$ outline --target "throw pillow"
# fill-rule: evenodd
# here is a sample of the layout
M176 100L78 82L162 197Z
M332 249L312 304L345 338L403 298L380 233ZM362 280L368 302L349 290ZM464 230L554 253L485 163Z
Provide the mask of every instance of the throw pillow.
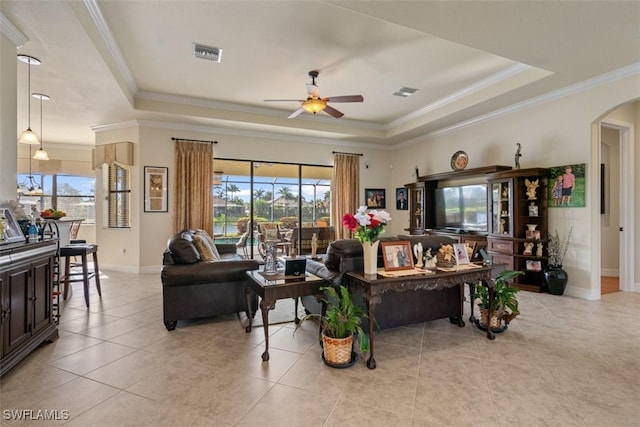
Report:
M206 230L201 229L197 229L195 234L196 236L200 236L206 243L208 245L209 249L212 253L213 261L219 261L222 259L221 258L218 251L214 241L211 237L206 231Z

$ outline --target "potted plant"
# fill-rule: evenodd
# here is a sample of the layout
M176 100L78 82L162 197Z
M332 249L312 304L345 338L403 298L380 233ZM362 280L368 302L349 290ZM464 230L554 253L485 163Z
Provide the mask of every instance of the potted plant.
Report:
M323 287L322 289L325 294L324 302L326 306L326 311L324 315L312 313L302 317L295 330L306 320L313 318L319 319L321 325L323 349L323 359L326 364L333 367L343 367L350 366L356 359L353 352L353 344L354 334L358 334L360 344L359 348L362 353L366 353L369 348L369 340L361 326L361 320L368 317L365 308L354 304L351 294L345 286L340 286L339 293L334 287Z
M489 298L489 288L481 283L477 284L473 296L474 300L479 299L478 306L480 310L480 318L476 325L481 329L486 329L488 324L493 332L500 332L506 329L507 325L519 314L518 302L516 294L519 290L509 284L512 280L524 272L511 270L504 270L493 280L495 284L494 291L494 300L492 310L492 317L488 320Z
M548 267L543 271L549 294L558 295L562 295L565 290L568 278L566 271L562 268L564 259L572 236L573 227L571 227L565 240L561 239L557 230L550 236L548 244Z

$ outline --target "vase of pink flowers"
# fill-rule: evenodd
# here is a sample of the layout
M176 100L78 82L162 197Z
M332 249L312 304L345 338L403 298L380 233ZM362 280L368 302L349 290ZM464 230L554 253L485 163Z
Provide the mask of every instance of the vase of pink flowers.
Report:
M379 243L378 236L383 233L386 225L391 219L389 213L383 210L375 210L367 211L366 206L361 206L355 214L346 213L343 217L343 224L352 231L354 236L363 246L364 274L373 275L377 274L377 263L378 247Z

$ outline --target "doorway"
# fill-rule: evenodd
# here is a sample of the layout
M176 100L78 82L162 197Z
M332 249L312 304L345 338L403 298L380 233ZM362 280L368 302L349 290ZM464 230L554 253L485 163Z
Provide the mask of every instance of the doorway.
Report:
M622 291L634 291L634 267L634 207L635 201L633 176L634 178L634 128L633 124L614 119L609 115L600 122L600 131L599 164L604 165L600 175L602 208L600 216L600 276L615 277L615 270L617 266L618 289ZM600 286L602 294L603 287L601 282Z

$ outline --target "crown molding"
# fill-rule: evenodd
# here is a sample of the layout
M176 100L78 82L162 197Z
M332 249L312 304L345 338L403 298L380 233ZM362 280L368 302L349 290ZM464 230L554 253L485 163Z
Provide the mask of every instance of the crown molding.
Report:
M276 132L272 133L264 132L203 125L197 125L184 123L160 121L148 120L133 120L124 122L93 126L92 125L91 130L98 133L135 127L144 127L177 131L184 131L210 134L238 136L255 138L270 139L326 145L373 149L385 151L394 150L393 146L378 144L349 141L345 141L336 139L286 134Z
M524 110L576 94L629 77L640 75L640 61L628 66L551 92L494 111L438 130L403 142L395 145L394 148L401 148L406 147L423 142L428 139L453 132L494 119L507 116L516 112Z
M27 43L28 39L21 31L17 29L9 19L0 11L0 32L10 40L17 48L21 48L25 44Z
M96 0L84 0L83 3L87 10L101 38L108 50L118 69L125 81L131 93L134 94L138 91L138 86L128 66L106 21Z
M460 100L479 91L489 88L494 85L502 82L516 75L517 75L534 68L528 65L519 63L511 66L486 78L480 80L457 91L426 106L391 122L387 125L387 129L390 129L418 118L428 113Z

